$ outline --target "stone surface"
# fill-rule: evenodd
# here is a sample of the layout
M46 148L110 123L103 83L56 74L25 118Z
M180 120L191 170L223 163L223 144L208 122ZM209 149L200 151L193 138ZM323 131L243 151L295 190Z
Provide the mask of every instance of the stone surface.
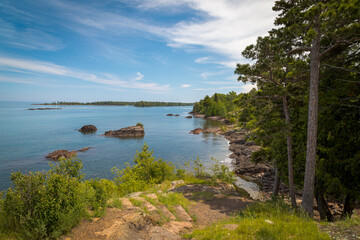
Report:
M79 130L80 132L85 133L91 133L97 131L97 130L96 126L92 125L85 125L80 129Z
M77 150L80 152L84 152L90 149L92 147L87 147Z
M194 227L193 226L190 222L188 222L171 221L167 223L162 226L167 229L167 230L176 234L180 234L190 230Z
M77 151L72 151L68 152L70 151L64 149L58 150L57 150L51 153L50 153L45 157L52 160L60 160L58 159L62 157L65 158L70 158L75 157L77 153L75 152Z
M174 116L174 114L168 114L165 116Z
M188 118L191 119L193 117L191 116L187 116L184 118Z
M163 227L159 226L155 226L150 230L146 239L151 240L181 240L181 237L178 235L170 231Z
M110 137L143 137L145 134L144 128L141 126L135 125L137 126L133 126L122 128L121 129L112 131L112 130L105 132L104 135Z
M203 130L201 128L197 128L192 130L191 129L190 133L196 135L200 134Z
M181 205L177 205L174 207L175 213L175 215L182 221L187 221L191 222L193 221L192 219Z

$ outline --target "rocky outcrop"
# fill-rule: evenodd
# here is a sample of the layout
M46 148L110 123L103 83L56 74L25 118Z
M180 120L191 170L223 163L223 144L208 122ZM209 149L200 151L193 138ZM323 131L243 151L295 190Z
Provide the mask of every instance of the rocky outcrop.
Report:
M197 128L193 130L192 130L188 133L192 134L197 135L201 133L201 132L204 133L215 133L213 134L217 133L217 134L221 132L220 128L216 127L214 128L206 128L208 129Z
M91 133L97 131L97 130L96 126L92 125L85 125L80 129L79 130L80 132L85 133Z
M174 116L177 117L181 115L177 114Z
M184 118L188 118L191 119L193 117L191 116L187 116Z
M188 133L192 134L197 135L201 133L203 131L202 128L197 128L192 130Z
M142 126L136 125L137 126L133 126L122 128L121 129L112 131L112 130L105 132L104 135L110 137L143 137L145 134L144 128Z
M174 114L168 114L165 116L174 116Z
M77 150L80 152L84 152L90 149L90 147L84 147L84 148Z
M59 160L59 158L70 158L75 157L77 153L75 152L77 151L72 151L68 152L70 151L63 149L59 150L57 150L47 155L46 158L53 160Z

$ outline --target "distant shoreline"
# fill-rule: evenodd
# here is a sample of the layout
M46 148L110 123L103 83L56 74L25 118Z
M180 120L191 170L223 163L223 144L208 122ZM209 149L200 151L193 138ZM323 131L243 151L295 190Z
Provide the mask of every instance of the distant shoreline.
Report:
M84 103L78 102L59 102L47 103L43 103L31 104L34 105L83 105L87 105L108 106L125 106L144 107L148 107L169 106L192 106L195 104L193 103L170 102L146 101L129 102L109 101L100 101L98 102L88 102Z

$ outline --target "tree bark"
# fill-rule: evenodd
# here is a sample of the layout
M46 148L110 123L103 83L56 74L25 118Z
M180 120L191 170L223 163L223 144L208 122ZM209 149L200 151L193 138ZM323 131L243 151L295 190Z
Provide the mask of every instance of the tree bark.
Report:
M318 207L318 212L319 210L321 220L326 220L332 222L333 220L333 216L324 197L324 195L322 192L318 192L316 195L316 199Z
M296 208L297 207L294 189L293 172L293 164L292 143L291 130L291 126L289 110L288 106L287 97L283 95L283 105L285 117L286 129L287 148L288 166L288 177L290 194L292 207Z
M343 211L341 217L342 219L347 217L351 217L352 213L354 209L355 203L355 199L351 194L347 194L345 198Z
M274 183L273 187L272 198L274 198L278 196L278 192L280 183L280 176L277 166L275 169L275 176Z
M317 146L318 115L318 91L319 83L320 61L320 29L315 27L317 34L312 41L312 45L310 55L310 80L309 103L308 115L307 138L306 163L303 192L302 201L302 208L309 216L313 216L314 183L315 181L316 154Z

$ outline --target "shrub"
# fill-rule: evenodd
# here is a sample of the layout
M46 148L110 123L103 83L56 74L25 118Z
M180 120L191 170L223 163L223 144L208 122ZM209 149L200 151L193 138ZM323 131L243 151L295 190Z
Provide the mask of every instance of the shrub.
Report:
M141 123L137 123L136 126L139 126L143 128L145 126Z
M117 183L122 194L127 194L131 192L143 190L146 186L153 184L158 184L163 182L164 180L173 178L174 174L174 168L173 164L164 161L160 158L156 159L153 155L153 151L148 151L148 147L145 143L139 153L137 150L134 160L135 165L131 166L128 165L127 167L121 170L113 167L112 172L118 176L114 179Z
M1 223L5 229L18 233L20 238L33 239L56 238L76 225L85 214L84 207L84 187L80 180L82 177L80 173L82 165L79 159L63 159L57 164L52 166L51 170L47 172L30 172L26 174L19 172L12 173L11 178L13 185L6 193L2 206L3 216L6 220Z

